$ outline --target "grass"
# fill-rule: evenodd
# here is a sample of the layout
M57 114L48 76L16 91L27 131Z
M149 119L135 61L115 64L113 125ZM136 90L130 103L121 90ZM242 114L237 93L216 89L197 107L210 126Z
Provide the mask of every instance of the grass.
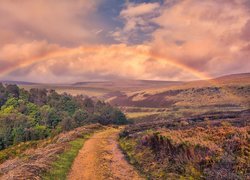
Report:
M250 159L249 132L249 126L241 127L233 126L226 121L220 126L196 127L196 126L185 129L172 129L162 128L157 130L143 130L136 133L132 131L124 137L120 137L119 141L119 145L129 162L137 168L140 172L142 174L149 179L204 179L204 177L211 179L211 177L225 177L225 179L229 177L239 177L237 179L247 179ZM225 168L225 162L231 166ZM226 173L222 174L222 170ZM157 136L153 135L157 133Z
M140 163L141 161L141 159L139 159L143 156L141 156L145 151L141 154L138 156L135 151L136 143L133 139L123 138L119 138L119 147L120 149L124 155L129 164L130 164L135 167L135 168L139 173L141 176L147 178L145 179L150 179L150 174L145 172Z
M109 89L94 87L76 87L68 85L55 85L51 84L49 85L43 84L40 84L36 85L21 85L19 86L27 90L28 90L32 88L40 88L53 89L60 94L65 93L65 92L72 95L78 95L82 94L90 96L101 96L111 91Z
M126 117L129 118L139 118L152 115L159 114L162 112L128 112L130 113L126 113Z
M61 180L66 179L71 167L74 160L78 154L79 150L81 149L84 144L84 142L88 139L90 135L85 135L84 138L79 138L71 142L70 143L70 148L68 149L63 153L59 155L57 159L52 165L52 166L51 170L44 175L43 179L48 180Z

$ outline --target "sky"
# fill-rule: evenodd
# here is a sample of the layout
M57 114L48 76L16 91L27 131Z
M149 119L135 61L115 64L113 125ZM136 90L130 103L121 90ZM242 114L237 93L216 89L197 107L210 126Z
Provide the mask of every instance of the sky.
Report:
M168 80L190 80L205 79L230 74L250 72L250 0L244 0L110 0L0 0L0 80L25 81L47 83L68 83L72 82L129 79Z

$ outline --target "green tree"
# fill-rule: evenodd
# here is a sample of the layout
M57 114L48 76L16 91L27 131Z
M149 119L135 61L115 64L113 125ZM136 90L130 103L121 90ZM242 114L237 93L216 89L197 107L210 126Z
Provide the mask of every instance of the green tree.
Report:
M79 110L76 110L73 116L74 119L78 127L79 126L89 123L88 122L88 116L89 116L87 111L86 111L82 109L77 109Z
M40 123L41 125L45 125L50 128L52 129L56 127L60 121L60 117L54 108L49 107L51 106L46 105L44 106L42 106L40 110L41 114L41 119Z
M37 125L33 128L31 136L32 138L32 140L36 140L43 139L49 136L50 132L49 134L49 131L46 126L38 125Z
M112 118L114 124L123 125L123 124L127 124L128 122L128 121L125 115L124 116L124 112L123 114L119 109L114 109L112 113L111 119Z
M8 97L6 90L2 83L0 83L0 107L7 101L7 97Z
M76 127L76 125L73 119L68 116L65 116L61 122L61 124L60 122L63 131L67 131L71 130Z

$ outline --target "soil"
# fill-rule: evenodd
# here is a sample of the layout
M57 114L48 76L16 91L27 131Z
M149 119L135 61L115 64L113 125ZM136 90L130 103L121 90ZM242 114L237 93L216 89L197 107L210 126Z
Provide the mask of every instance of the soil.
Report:
M74 161L72 168L69 174L68 179L73 180L80 180L85 179L83 180L108 179L135 180L139 179L143 179L127 161L118 146L117 139L118 141L118 134L121 130L114 128L108 128L103 131L94 134L90 139L86 141L82 149L80 150L78 155Z

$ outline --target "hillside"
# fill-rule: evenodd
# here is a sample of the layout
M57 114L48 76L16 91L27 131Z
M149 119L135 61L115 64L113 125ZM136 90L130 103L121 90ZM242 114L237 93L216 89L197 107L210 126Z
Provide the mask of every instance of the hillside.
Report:
M145 80L128 80L124 79L124 80L103 81L104 82L80 82L72 84L74 86L79 87L92 87L109 89L113 91L125 91L123 92L130 91L141 90L145 89L156 88L165 87L169 86L182 84L184 82L176 81L163 81Z
M151 121L128 126L120 135L120 145L131 163L143 174L149 179L237 179L249 179L250 157L249 159L250 149L249 139L250 123L250 111L236 112L207 113L202 115L185 118L170 118L163 120L157 121L151 118Z
M122 106L147 107L170 107L201 106L232 106L243 107L248 106L250 95L250 73L246 74L231 75L222 77L210 80L188 82L163 88L148 89L134 92L127 93L121 92L117 92L114 94L110 93L107 97L110 103L115 105Z
M65 179L69 170L74 159L77 155L83 144L94 132L105 129L106 128L98 124L97 124L80 127L70 131L61 133L53 137L47 138L43 140L28 142L21 143L17 145L8 148L0 152L1 161L0 168L0 179L54 179L56 178L61 179Z
M134 123L134 124L127 126L120 136L119 142L122 149L131 163L148 179L249 179L250 149L249 137L250 127L250 106L249 102L250 96L250 73L225 76L213 79L209 81L197 81L184 83L179 85L151 90L146 90L130 93L116 93L114 97L109 97L110 102L119 106Z

